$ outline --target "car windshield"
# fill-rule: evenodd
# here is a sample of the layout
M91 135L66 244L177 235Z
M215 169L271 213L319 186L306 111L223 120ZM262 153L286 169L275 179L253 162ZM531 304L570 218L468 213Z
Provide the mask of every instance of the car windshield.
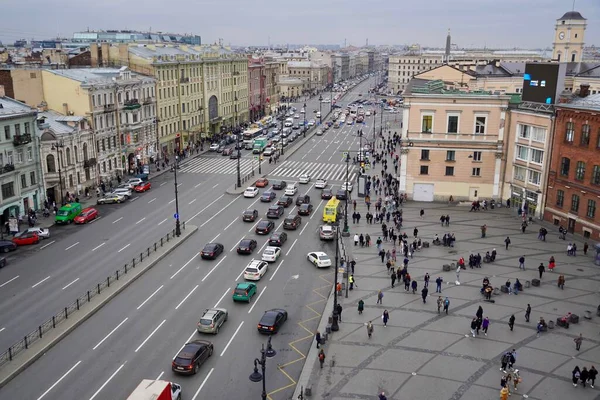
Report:
M189 358L185 357L177 356L174 361L176 364L183 365L189 364L191 361L191 355Z
M57 214L59 216L68 216L68 214L69 214L67 210L59 210Z
M240 242L240 246L242 246L246 247L250 246L251 242L250 240L243 240Z
M210 319L204 319L204 318L200 320L200 324L203 325L208 326L212 324L212 320Z
M246 295L246 291L245 289L237 288L235 290L235 294L240 295Z
M275 322L277 314L275 313L266 313L261 319L260 323L262 324L260 325L271 325Z

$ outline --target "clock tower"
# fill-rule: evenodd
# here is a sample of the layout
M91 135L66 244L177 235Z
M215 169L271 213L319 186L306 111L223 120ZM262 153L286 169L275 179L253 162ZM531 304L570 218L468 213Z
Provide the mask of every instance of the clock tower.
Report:
M561 62L581 62L582 58L584 43L584 37L587 21L578 11L571 11L566 13L560 18L556 20L555 31L555 35L553 45L553 60Z

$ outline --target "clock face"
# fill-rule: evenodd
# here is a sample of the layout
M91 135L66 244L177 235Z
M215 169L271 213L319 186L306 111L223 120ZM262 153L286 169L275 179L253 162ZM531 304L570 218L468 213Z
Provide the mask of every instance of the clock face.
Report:
M565 38L565 34L564 32L560 32L559 35L559 39L562 40Z

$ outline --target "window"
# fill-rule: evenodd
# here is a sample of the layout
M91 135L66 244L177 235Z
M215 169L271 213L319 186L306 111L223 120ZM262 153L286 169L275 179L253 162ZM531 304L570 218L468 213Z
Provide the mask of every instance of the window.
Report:
M532 127L531 132L531 139L534 141L541 142L545 142L546 138L546 131L544 128L536 127Z
M21 126L20 124L16 124L14 125L15 131L15 136L20 136L21 132Z
M556 203L557 206L562 207L563 207L564 203L564 194L565 194L563 190L557 190Z
M543 151L541 150L531 148L531 161L538 164L542 164L543 160Z
M574 123L572 122L567 122L566 126L565 141L565 142L572 143L574 140Z
M452 166L447 167L449 166L447 166L445 170L445 175L448 176L453 176L454 174L454 167Z
M23 150L19 149L17 152L17 163L23 163L24 157Z
M600 185L600 165L594 165L592 172L591 183L596 185Z
M525 168L517 166L515 166L514 169L514 179L517 180L521 181L525 181L526 171L527 171Z
M455 161L455 151L449 150L448 149L446 156L446 161Z
M31 171L30 174L30 178L31 184L32 186L36 184L36 178L35 171Z
M487 117L483 116L476 116L475 125L475 134L485 134Z
M7 160L8 164L14 164L14 162L13 151L8 151L7 154Z
M32 161L33 159L32 147L28 147L27 150L27 161Z
M579 161L578 163L577 161L576 168L575 179L581 181L584 179L585 173L585 164L583 161Z
M567 177L568 177L570 168L570 159L565 157L564 156L561 160L561 164L560 175Z
M600 148L600 127L598 130L597 140L596 147L599 148Z
M528 182L535 185L540 185L541 179L541 173L537 171L531 170L529 170L528 173Z
M425 133L432 133L433 117L432 115L423 115L422 118L422 132Z
M24 132L25 134L29 134L31 133L30 130L30 124L29 122L25 122L24 125Z
M450 133L458 133L458 130L459 116L455 115L450 115L448 116L447 127L447 132Z
M52 173L56 172L56 168L54 155L52 154L48 154L46 160L47 167L47 171L48 173Z
M479 167L474 167L476 168L472 168L472 176L480 176L481 170Z
M5 138L6 140L10 140L11 138L10 126L6 125L4 128ZM600 139L599 142L600 144Z
M480 151L476 151L474 152L473 153L473 161L481 161L482 159L482 152Z
M428 150L423 149L422 151L421 149L421 160L429 160L430 151Z
M423 175L428 175L428 166L426 165L421 165L420 168L420 174Z
M589 218L593 218L595 217L596 205L596 201L594 200L588 200L586 217L587 216Z
M24 174L20 175L21 184L21 188L26 188L27 186L26 176L27 175Z
M2 198L5 199L15 196L14 186L14 182L7 182L9 183L2 184L1 188L2 192Z
M523 160L524 161L528 161L529 149L528 147L518 145L516 150L517 154L516 155L517 159Z
M573 194L572 196L571 205L571 211L573 212L577 212L579 207L579 203L580 199L578 195L577 194Z
M525 139L529 139L530 137L530 126L526 125L519 125L519 137Z

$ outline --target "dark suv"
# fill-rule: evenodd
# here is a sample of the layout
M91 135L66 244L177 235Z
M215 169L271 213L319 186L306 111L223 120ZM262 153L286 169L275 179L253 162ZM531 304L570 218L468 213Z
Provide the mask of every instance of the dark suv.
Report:
M255 209L248 209L243 212L243 221L248 222L253 222L257 219L258 215L258 211Z
M289 196L284 195L278 200L277 205L280 205L287 208L289 206L293 203L293 198Z
M279 181L275 180L277 181L272 181L272 188L275 190L281 190L285 189L287 185L285 181Z
M301 195L297 197L296 201L296 205L299 206L306 203L310 203L310 196L306 194L305 195Z
M275 232L270 236L269 240L268 245L271 246L281 247L287 240L287 233L283 232Z
M255 232L260 235L264 235L268 234L273 230L275 226L273 222L268 220L261 220L257 225L255 229Z
M277 205L272 205L274 206L270 206L268 210L266 215L268 219L269 218L277 219L280 217L284 214L284 210L283 206Z
M283 225L284 229L292 230L296 230L299 226L301 222L301 217L297 215L293 216L289 216L285 218Z

